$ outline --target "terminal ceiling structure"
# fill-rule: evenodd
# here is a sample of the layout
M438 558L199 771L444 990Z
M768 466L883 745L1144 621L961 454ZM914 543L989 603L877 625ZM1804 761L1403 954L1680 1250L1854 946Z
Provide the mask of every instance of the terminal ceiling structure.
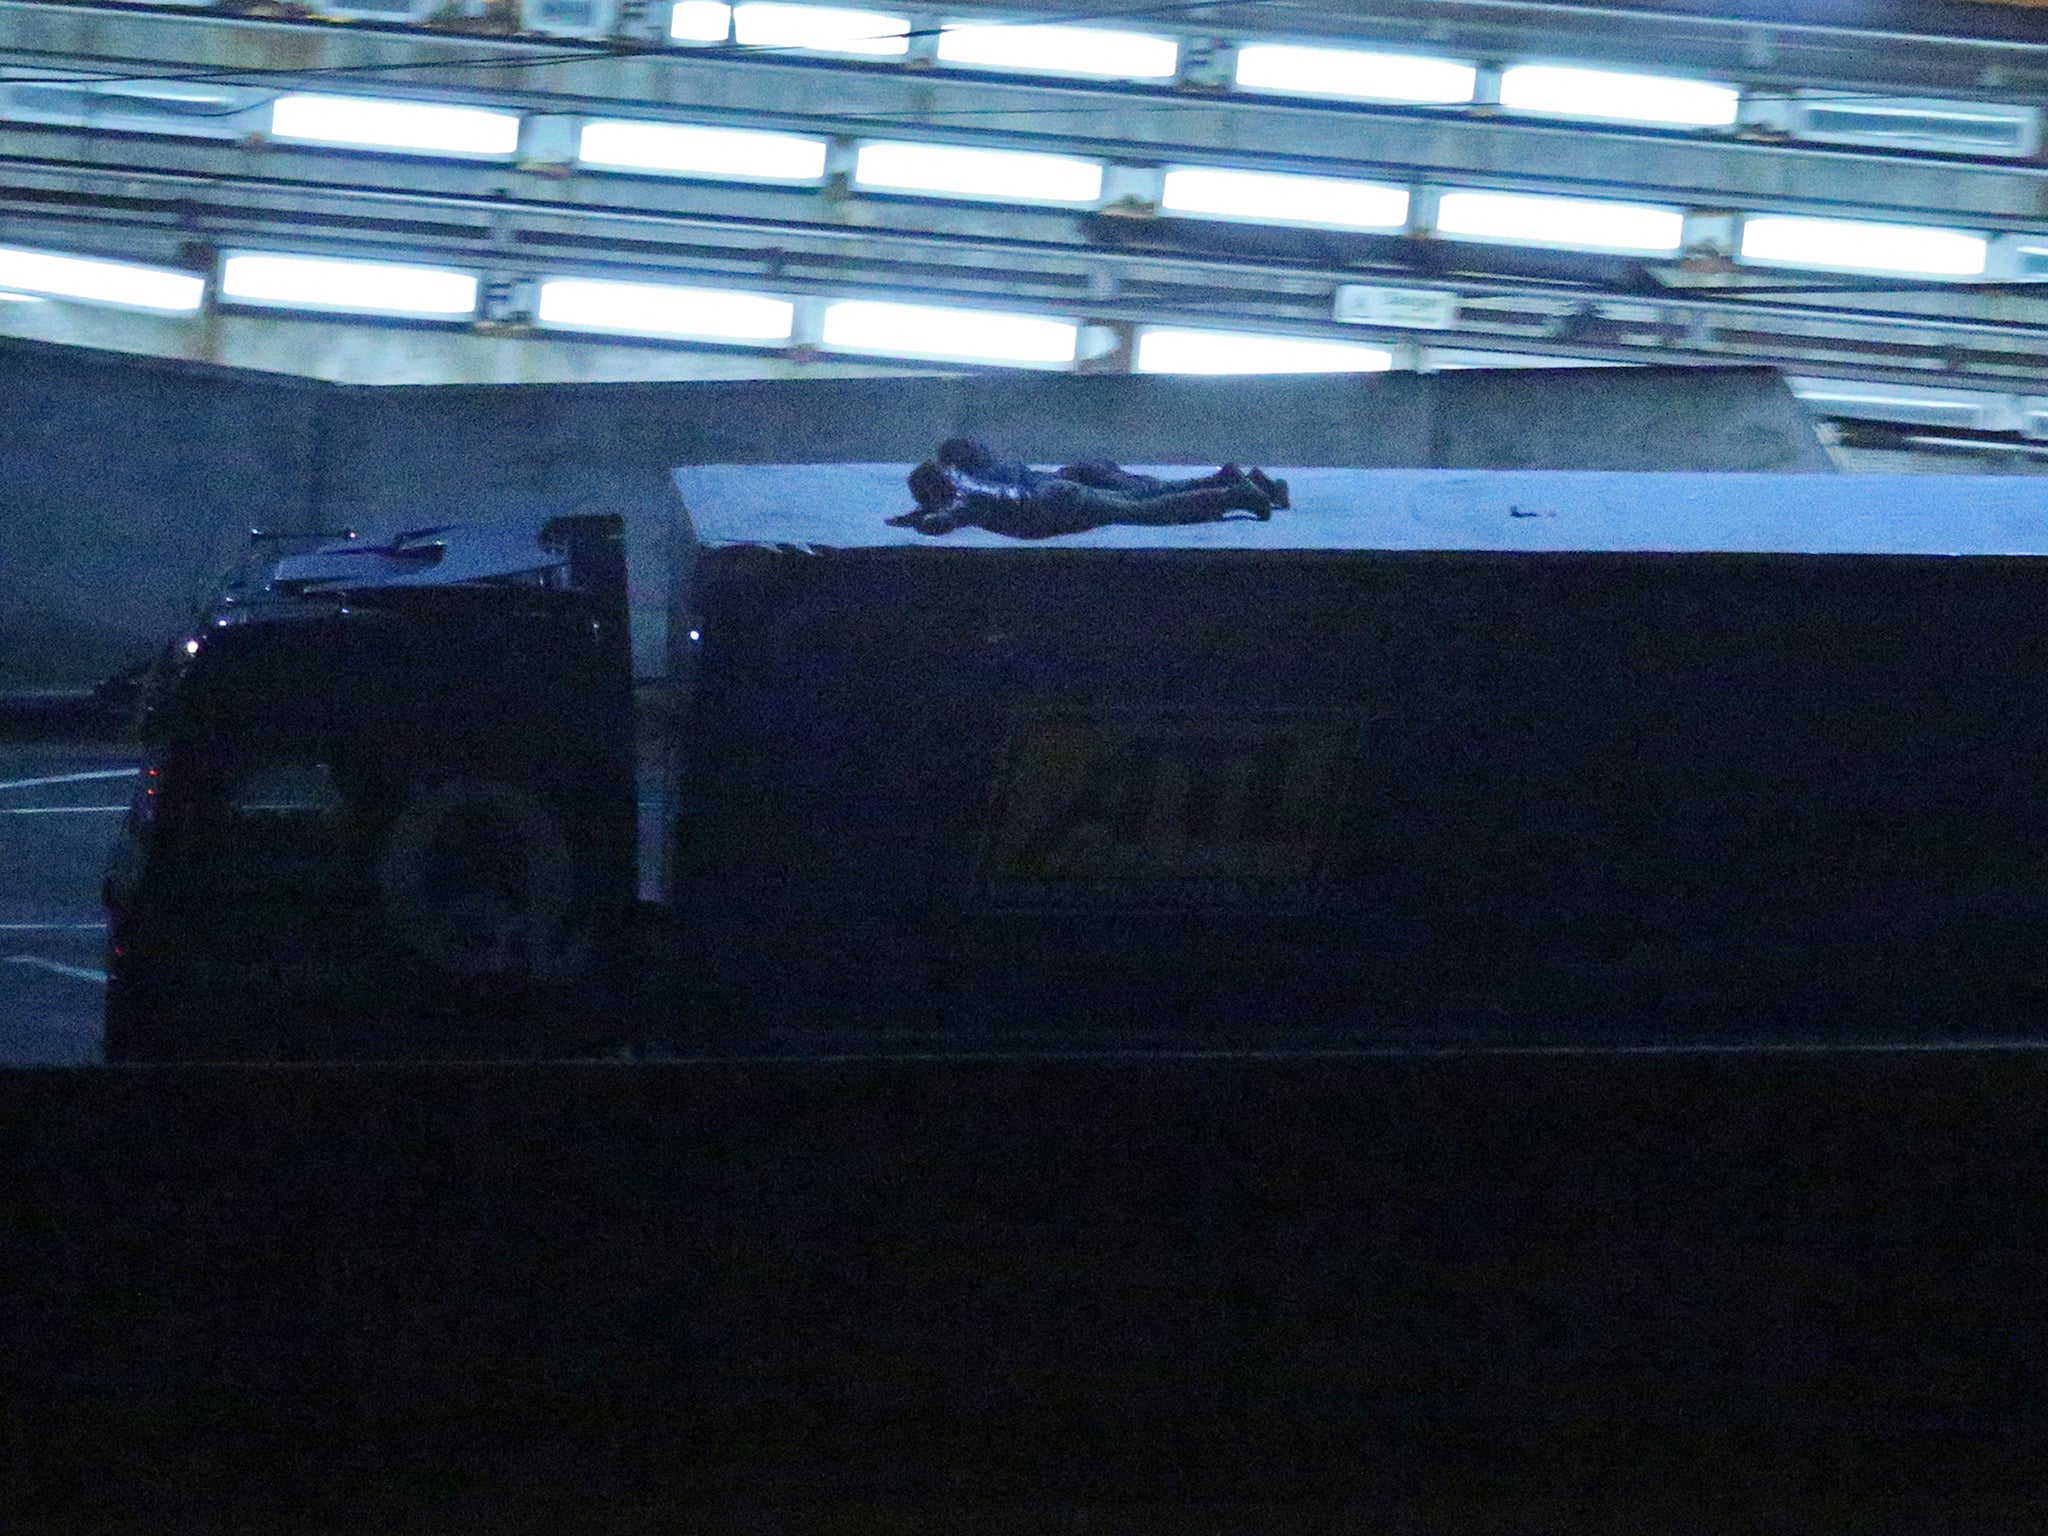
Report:
M2048 12L1998 5L1577 4L1564 0L1293 0L1064 6L1041 0L857 9L748 0L329 0L141 5L0 0L0 332L369 382L765 376L986 367L1224 373L1575 363L1774 363L1823 415L2023 450L2048 429L2048 196L2040 107L2048 88Z

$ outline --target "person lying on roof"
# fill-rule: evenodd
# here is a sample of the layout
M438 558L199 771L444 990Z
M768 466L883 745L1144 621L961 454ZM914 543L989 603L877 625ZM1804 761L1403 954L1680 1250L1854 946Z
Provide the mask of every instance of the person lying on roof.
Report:
M1085 461L1048 473L997 456L979 442L958 437L942 444L932 459L918 465L907 478L917 508L887 521L935 537L969 525L1019 539L1042 539L1118 523L1153 526L1204 523L1238 512L1266 521L1274 508L1289 506L1286 482L1228 463L1209 476L1183 480L1166 480L1130 472L1109 461Z

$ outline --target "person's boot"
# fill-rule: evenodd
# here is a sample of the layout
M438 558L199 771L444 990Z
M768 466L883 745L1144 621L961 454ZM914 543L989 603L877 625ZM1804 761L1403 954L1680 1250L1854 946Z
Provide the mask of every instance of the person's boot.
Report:
M1248 472L1247 478L1265 494L1272 509L1288 509L1291 504L1286 480L1267 476L1263 470L1255 467Z
M1269 521L1274 503L1266 490L1253 475L1247 475L1240 471L1232 482L1221 488L1224 499L1223 504L1226 510L1249 511L1260 521Z

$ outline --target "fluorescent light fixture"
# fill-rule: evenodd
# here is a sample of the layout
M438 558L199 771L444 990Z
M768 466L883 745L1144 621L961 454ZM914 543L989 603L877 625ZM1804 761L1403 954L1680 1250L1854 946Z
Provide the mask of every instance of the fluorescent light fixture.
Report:
M430 23L441 6L440 0L305 0L305 10L320 19L348 22L361 21L391 25L421 25Z
M1964 277L1983 274L1989 242L1984 237L1955 230L1787 216L1752 216L1743 220L1740 253L1743 260L1771 264L1879 273Z
M1472 349L1451 349L1431 347L1423 350L1422 361L1426 367L1439 371L1491 368L1512 369L1605 368L1637 367L1641 365L1631 362L1616 362L1582 357L1523 354Z
M722 43L727 41L731 30L732 8L721 0L677 0L670 10L669 40L679 42L706 43Z
M1400 229L1408 219L1409 195L1405 188L1360 181L1208 168L1176 168L1166 172L1160 207L1168 211L1271 222L1362 229Z
M496 156L512 155L517 149L520 121L518 115L475 108L347 96L294 95L277 98L272 107L271 137L304 142L415 153Z
M753 293L582 279L551 279L541 284L537 318L544 325L600 332L743 343L784 343L791 335L794 307L790 301Z
M962 24L942 27L936 54L941 64L1121 79L1161 79L1174 77L1179 67L1179 43L1173 38L1084 27L1026 24Z
M1822 141L2023 158L2034 154L2040 137L2040 114L2037 108L2015 104L1975 103L1923 98L1857 96L1804 91L1784 105L1791 110L1789 125L1799 137Z
M916 143L878 142L863 145L857 154L855 180L860 186L888 190L995 199L1009 202L1094 203L1101 195L1103 168L1099 163L1065 156Z
M633 121L593 121L582 128L579 144L579 162L602 169L744 180L816 182L824 177L827 147L825 140L776 133Z
M19 79L0 89L0 115L10 120L57 123L81 127L208 138L240 139L267 120L271 96L244 88L202 88L157 81L91 81L60 79Z
M1358 372L1384 371L1392 365L1392 354L1387 350L1354 343L1262 334L1148 327L1139 336L1135 362L1136 372L1162 374L1255 374Z
M848 300L828 305L823 318L822 343L828 348L903 357L1044 366L1070 364L1075 358L1079 327L1073 322L1042 317L884 302Z
M40 296L0 290L0 303L13 304L35 304L45 302Z
M1473 65L1433 57L1282 44L1252 44L1239 48L1234 80L1239 88L1280 93L1427 105L1462 104L1472 100L1478 73Z
M908 52L908 18L870 11L775 3L742 3L733 9L735 39L744 46L877 56L902 56Z
M1683 218L1681 211L1644 205L1477 191L1449 191L1440 196L1436 227L1439 234L1455 237L1629 253L1675 254L1681 246Z
M376 262L253 253L228 254L222 264L221 293L224 299L260 305L423 318L467 317L475 312L479 281L470 274L451 270Z
M1734 87L1697 80L1580 68L1533 64L1510 67L1501 76L1500 105L1508 110L1579 118L1686 127L1720 127L1734 124L1741 94Z
M205 279L190 273L114 261L11 248L0 248L0 287L18 294L71 299L167 312L187 313L199 310L204 296Z
M1919 425L1980 428L1998 397L1960 392L1926 393L1847 381L1801 379L1788 380L1796 397L1820 414L1878 419Z

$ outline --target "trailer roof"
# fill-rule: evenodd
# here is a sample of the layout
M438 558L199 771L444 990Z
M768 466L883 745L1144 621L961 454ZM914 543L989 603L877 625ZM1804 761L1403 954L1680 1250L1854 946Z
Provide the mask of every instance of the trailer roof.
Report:
M774 545L823 550L886 547L1558 551L2048 555L2048 481L2026 477L1428 470L1309 467L1268 468L1289 481L1293 506L1264 523L1246 520L1166 528L1115 526L1044 540L1023 541L969 528L935 539L885 522L913 505L905 484L910 464L695 465L674 471L691 531L701 546ZM1137 466L1164 475L1200 474L1215 466Z

